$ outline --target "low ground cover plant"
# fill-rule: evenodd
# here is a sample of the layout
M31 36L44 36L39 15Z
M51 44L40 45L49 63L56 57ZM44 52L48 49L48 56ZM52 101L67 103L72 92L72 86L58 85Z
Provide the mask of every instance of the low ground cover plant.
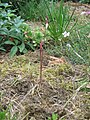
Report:
M50 39L48 43L49 43L49 45L50 49L49 49L53 55L57 56L61 55L60 56L64 55L66 46L69 42L70 40L71 32L72 34L74 30L75 33L74 28L75 30L77 22L77 18L74 17L75 8L74 10L73 8L73 11L70 15L69 8L68 6L64 6L64 1L62 0L60 2L57 7L57 2L50 1L52 2L49 5L46 0L44 0L44 3L46 7L48 12L47 11L46 18L44 18L46 17L42 18L46 20L46 31L48 31L48 37L49 35L51 39Z

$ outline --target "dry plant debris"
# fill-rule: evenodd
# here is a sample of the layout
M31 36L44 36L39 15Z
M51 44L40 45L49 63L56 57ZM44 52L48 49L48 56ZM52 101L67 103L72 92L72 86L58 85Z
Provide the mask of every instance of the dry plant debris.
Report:
M57 113L59 116L59 120L65 119L66 120L77 120L75 119L82 120L89 120L90 118L90 92L83 91L81 90L87 83L80 85L79 86L78 81L82 79L84 76L88 76L85 70L88 66L73 66L67 62L66 61L64 57L65 62L51 65L50 62L55 61L62 60L62 58L58 58L50 56L44 53L43 66L43 79L42 84L38 84L39 74L39 65L40 60L39 51L35 51L34 53L30 52L28 54L14 57L13 59L8 59L8 56L4 58L3 56L4 63L0 63L0 110L7 109L9 105L11 105L10 110L13 117L16 113L19 116L17 120L22 120L20 119L24 118L24 120L48 120L48 117L52 115L52 113ZM44 63L46 62L47 64Z

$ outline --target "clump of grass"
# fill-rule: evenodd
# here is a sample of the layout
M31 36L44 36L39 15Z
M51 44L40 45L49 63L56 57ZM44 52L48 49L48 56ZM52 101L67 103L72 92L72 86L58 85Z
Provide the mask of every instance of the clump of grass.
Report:
M27 3L23 5L18 5L20 6L20 10L19 13L24 19L28 20L32 20L33 22L33 20L37 21L40 20L44 20L42 16L44 16L45 17L47 13L48 12L46 7L44 3L44 0L41 0L38 2L34 0L30 0L29 2L25 2ZM50 4L50 2L51 1L47 0L47 3Z

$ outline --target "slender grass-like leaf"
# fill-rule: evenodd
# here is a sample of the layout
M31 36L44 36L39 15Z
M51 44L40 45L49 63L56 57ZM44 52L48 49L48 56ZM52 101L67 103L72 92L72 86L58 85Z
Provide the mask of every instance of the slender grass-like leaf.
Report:
M4 44L15 45L15 43L9 40L8 40L4 42Z
M60 3L59 7L56 6L52 0L50 5L47 4L46 0L44 0L44 2L48 10L47 14L48 12L49 23L49 25L48 29L50 33L50 35L53 39L54 41L58 43L59 41L60 38L61 40L62 34L63 32L67 31L67 28L69 32L71 28L71 31L75 26L77 22L73 23L72 27L70 24L70 23L74 14L74 13L75 10L74 9L72 13L69 18L68 16L69 16L67 8L64 6L64 0L61 0Z
M75 12L76 8L75 8L72 13L68 21L67 22L67 26L66 24L65 30L66 30L70 23Z

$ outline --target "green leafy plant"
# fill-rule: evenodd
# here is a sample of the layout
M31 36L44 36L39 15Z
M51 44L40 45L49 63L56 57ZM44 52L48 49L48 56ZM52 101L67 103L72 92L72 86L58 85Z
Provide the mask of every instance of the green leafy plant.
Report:
M48 120L58 120L58 114L53 113L51 117L48 117Z
M80 0L80 3L90 3L90 0Z
M21 3L19 6L20 8L19 13L22 17L23 18L27 20L27 19L30 20L36 20L34 21L41 20L45 20L43 18L45 17L48 11L47 8L44 3L44 0L38 0L40 1L33 0L29 0L31 1L26 2L26 4L22 5ZM50 0L47 0L47 3L50 4Z
M17 120L16 114L12 116L11 114L12 114L10 111L11 108L9 108L11 106L8 106L8 108L7 109L0 112L0 120Z
M20 46L18 47L20 52L24 51L23 50L22 48L24 48L24 43L23 45L24 39L23 34L20 28L21 24L23 24L23 20L19 17L18 17L13 13L16 11L12 10L9 9L10 5L7 4L9 3L2 3L4 4L0 4L1 8L0 17L0 21L1 19L0 24L1 28L0 29L0 34L1 40L0 38L1 46L1 50L4 50L5 52L5 48L7 50L6 46L5 44L9 45L11 49L10 55L12 58L14 54L15 55L18 50L17 47L18 44ZM12 47L13 46L15 47Z
M34 49L37 45L38 44L39 44L40 41L38 41L41 36L41 34L40 33L36 33L36 35L32 34L32 32L29 26L25 23L24 22L23 18L22 20L20 16L17 16L14 14L15 10L10 10L10 8L11 6L7 4L9 3L1 3L0 6L1 6L0 13L0 27L1 25L0 30L0 50L6 51L6 52L10 51L10 57L12 57L17 53L25 53L29 50L31 49L32 50L36 50ZM37 42L35 43L37 44L33 43L34 40L32 39L36 39Z
M14 9L17 9L19 13L20 7L21 4L22 6L31 1L31 0L1 0L2 3L7 3L11 5L12 5L13 10ZM41 1L39 0L33 0L35 2L39 3Z
M36 10L37 6L36 5L36 1L32 0L28 2L25 3L27 4L23 5L25 6L19 5L20 6L20 10L19 14L25 19L29 19L30 20L35 19L36 15Z
M60 11L58 12L62 13L59 19L59 23L57 19L53 19L56 18L58 18L56 14L57 14L57 11L55 15L54 14L52 15L52 13L50 10L51 17L52 17L53 21L54 22L50 21L52 22L49 21L49 25L48 29L50 33L50 35L53 39L54 42L50 41L51 42L51 46L49 42L49 48L51 49L47 49L49 53L55 56L58 56L59 57L63 55L67 56L70 61L72 61L72 63L77 64L83 64L83 63L87 65L90 65L90 37L87 36L90 36L89 33L90 23L88 23L81 25L80 25L79 21L78 23L74 21L75 16L74 14L74 10L70 17L67 15L67 11L66 12L64 10L66 9L67 10L67 9L68 8L63 8L65 7L61 5L63 5L63 1L62 0L60 6ZM69 35L67 31L71 32L70 33L70 35ZM68 35L70 37L65 37ZM54 16L56 15L56 17L53 17L52 16ZM58 24L59 28L57 26ZM48 6L47 3L46 5ZM65 12L65 13L64 15L64 11ZM59 27L62 26L61 28ZM61 17L61 21L60 19ZM56 41L56 45L55 43ZM57 28L59 29L56 29Z
M77 33L75 33L71 35L71 39L73 39L73 42L72 40L68 42L70 43L66 45L68 46L64 49L66 49L66 54L71 61L75 64L75 63L78 64L83 64L83 63L90 66L90 45L89 47L90 43L90 39L89 41L90 38L88 37L90 24L86 24L88 25L84 25L86 26L80 29L77 29Z
M72 13L69 17L69 15L67 11L68 11L67 7L64 7L64 2L65 1L61 0L59 7L57 9L56 2L55 4L52 0L51 5L51 9L49 6L46 1L47 0L44 0L44 4L47 6L48 10L47 14L48 18L49 25L48 29L50 33L50 35L53 39L56 44L61 42L62 44L64 40L61 38L64 38L62 34L65 32L67 32L67 33L72 31L74 27L76 25L76 21L75 23L74 21L72 25L72 20L74 13L75 10L74 9Z
M5 50L3 45L5 44L1 41L3 41L3 37L1 35L0 37L0 50L5 52L7 50Z
M44 4L44 0L40 0L39 4L37 4L37 11L35 12L37 12L36 16L37 14L36 19L36 20L40 20L45 21L45 17L47 16L48 10L47 6ZM46 1L49 6L50 7L51 7L50 4L50 0L46 0Z
M32 37L33 41L33 45L36 46L38 46L39 45L41 40L43 39L44 35L40 30L38 27L33 33L33 39Z

